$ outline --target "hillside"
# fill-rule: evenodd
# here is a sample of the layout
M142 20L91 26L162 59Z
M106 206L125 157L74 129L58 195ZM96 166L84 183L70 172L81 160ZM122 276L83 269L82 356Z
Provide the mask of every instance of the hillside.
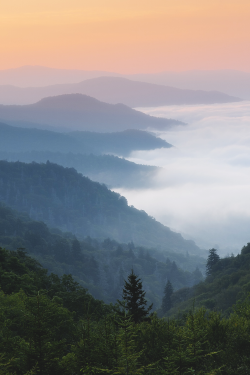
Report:
M88 154L92 153L98 155L112 153L122 156L128 156L132 151L139 150L148 150L160 148L170 148L172 145L148 132L136 130L127 130L122 132L108 133L82 132L61 133L42 129L22 128L0 123L0 150L3 152L16 152L39 151L48 151L66 153L71 152L75 153Z
M87 313L87 310L90 309L91 313L97 317L110 310L111 309L102 302L95 299L81 286L74 280L71 275L63 275L60 277L55 274L49 274L34 257L30 257L24 249L6 250L0 246L0 283L1 293L11 294L19 292L21 290L30 296L37 296L39 291L46 295L51 299L57 297L64 306L75 312L77 317ZM0 205L0 214L1 222L5 224L3 213L3 209ZM32 221L26 224L27 229L32 226ZM13 216L7 219L13 223ZM22 222L19 218L19 226L21 227ZM11 216L13 214L7 210L6 212ZM39 223L33 223L33 229L34 225Z
M229 315L232 311L232 307L238 302L242 301L249 295L250 289L250 245L249 243L241 249L241 253L236 256L232 255L229 257L219 259L213 267L210 275L202 282L192 288L186 288L173 294L172 298L173 302L173 307L169 312L169 314L177 314L179 310L187 311L191 308L194 301L197 308L203 306L207 309L223 312L225 315Z
M127 305L126 312L117 304L106 305L101 301L95 299L69 275L58 276L47 272L35 259L30 257L21 249L11 251L0 248L0 280L1 334L0 346L2 374L29 374L68 375L84 373L89 374L124 374L125 363L129 374L149 373L160 374L219 374L223 375L248 374L249 363L250 337L249 312L250 305L248 300L237 306L234 313L227 319L223 318L217 313L210 313L204 309L192 310L181 319L159 319L155 313L135 323L134 315ZM140 307L137 297L134 292L136 313ZM139 291L145 293L144 282ZM144 304L149 305L146 299Z
M113 240L107 239L100 241L88 237L79 242L70 232L64 233L57 229L50 229L44 223L32 220L28 215L16 212L5 206L0 205L0 247L5 247L12 251L22 248L35 258L52 273L62 276L69 273L96 298L102 299L106 302L116 302L116 299L121 297L121 291L124 279L130 272L132 267L143 279L145 288L149 291L147 296L155 305L155 309L160 306L163 291L167 278L171 277L175 289L193 285L203 279L198 267L204 272L204 259L196 256L178 254L140 247L136 247L133 243L121 244Z
M128 206L126 199L118 194L108 190L106 186L96 183L81 175L71 168L64 168L53 163L39 164L35 163L25 164L20 162L12 163L0 161L0 196L2 202L17 210L29 213L33 219L43 221L51 226L55 226L65 231L70 231L80 237L90 236L102 239L109 237L118 241L127 243L132 240L135 244L153 247L161 246L162 249L180 253L201 254L201 250L191 241L184 240L180 234L175 233L152 218L144 212Z
M111 77L101 76L99 77L85 80L79 83L63 84L44 87L29 87L23 88L12 86L0 86L0 104L16 104L21 105L34 103L46 97L60 95L78 93L88 95L101 101L112 104L122 103L130 107L147 107L169 105L198 104L224 103L240 101L240 99L215 90L211 91L181 89L161 84L156 84L128 79L120 77Z
M45 163L48 161L67 167L74 168L85 176L90 178L91 180L106 184L108 187L117 188L121 187L134 188L142 187L145 188L150 186L155 175L160 171L159 167L144 165L140 165L112 155L105 155L81 154L44 151L16 152L0 151L0 160L5 160L11 162L19 161L27 163L36 162L41 163Z
M90 131L105 132L120 131L130 129L145 129L149 128L158 129L167 129L175 125L184 124L179 121L154 117L135 110L128 107L123 104L109 104L105 103L86 95L78 94L63 95L45 98L34 104L26 105L0 105L0 120L11 125L16 125L25 127L29 126L36 127L54 127L60 129Z

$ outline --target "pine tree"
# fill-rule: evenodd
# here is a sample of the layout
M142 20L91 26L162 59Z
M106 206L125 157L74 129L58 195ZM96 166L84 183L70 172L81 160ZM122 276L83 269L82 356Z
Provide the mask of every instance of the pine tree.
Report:
M146 319L148 315L152 308L153 304L146 308L147 302L145 298L146 293L142 288L142 284L141 280L135 275L132 268L131 272L128 276L128 281L125 281L122 297L125 302L125 307L128 311L132 318L135 323L138 323ZM119 304L123 306L123 303L118 300Z
M162 301L162 309L163 313L165 313L171 309L172 305L171 297L173 293L173 288L172 283L168 280L164 289L164 295Z
M212 275L214 268L214 267L216 264L220 259L219 255L217 254L217 250L213 248L209 250L209 254L206 265L206 272L207 276L208 276Z

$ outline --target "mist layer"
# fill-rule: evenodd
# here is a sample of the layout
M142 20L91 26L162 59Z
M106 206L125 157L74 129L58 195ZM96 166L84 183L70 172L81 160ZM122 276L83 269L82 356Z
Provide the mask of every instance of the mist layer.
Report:
M250 102L218 105L178 106L139 109L148 114L161 117L172 117L189 124L185 126L179 126L159 135L176 147L169 149L163 149L146 152L142 151L135 152L130 156L131 161L164 167L151 182L151 188L144 190L119 190L128 200L129 204L146 211L164 224L190 238L194 239L199 246L204 247L217 246L226 252L237 251L250 240Z

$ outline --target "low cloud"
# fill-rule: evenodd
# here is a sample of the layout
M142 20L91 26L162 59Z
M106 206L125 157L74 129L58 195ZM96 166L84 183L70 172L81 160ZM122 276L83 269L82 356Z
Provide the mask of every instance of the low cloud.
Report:
M151 189L137 190L118 189L118 191L128 199L129 204L144 210L164 224L177 231L182 233L184 237L194 239L199 246L207 248L215 245L225 252L239 251L243 245L250 241L250 102L243 102L219 105L177 106L140 109L151 115L178 119L189 124L174 128L167 132L158 135L176 147L169 149L133 152L129 160L142 164L158 165L163 168L151 182Z

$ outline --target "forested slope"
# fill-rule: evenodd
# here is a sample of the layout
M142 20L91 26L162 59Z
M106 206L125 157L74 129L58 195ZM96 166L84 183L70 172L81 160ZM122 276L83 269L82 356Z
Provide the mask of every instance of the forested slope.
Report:
M118 194L109 190L106 186L96 183L81 175L71 168L64 168L53 163L39 164L35 163L27 164L19 162L11 163L4 161L0 161L0 200L16 210L28 213L33 219L43 221L51 226L57 227L65 231L70 231L81 238L89 236L103 239L109 237L118 241L127 243L132 241L137 245L152 247L160 246L164 250L182 253L201 254L201 250L197 247L193 241L184 240L181 235L172 231L149 216L144 212L128 206L126 199Z
M50 162L58 164L64 167L72 167L85 176L90 178L91 180L103 183L112 188L123 187L137 188L142 187L144 188L150 186L154 177L161 168L152 166L136 164L125 159L117 157L113 155L98 155L88 154L90 155L81 154L44 151L18 152L8 152L0 151L0 159L12 162L15 161L21 161L27 163L35 162L40 163L45 163L49 160Z
M61 279L54 275L48 276L46 271L34 260L26 256L23 251L11 252L0 248L0 310L1 314L0 325L0 368L3 375L33 375L44 374L51 375L94 374L99 375L106 373L113 375L126 373L133 374L218 374L222 375L249 374L250 328L249 320L250 312L249 299L237 306L234 313L227 319L223 318L217 313L210 313L203 309L190 311L182 320L168 320L160 319L155 315L142 319L137 323L133 323L133 315L116 306L108 306L94 299L69 276L65 275Z
M212 266L206 279L202 282L191 288L186 288L178 291L172 295L173 308L169 312L169 314L174 314L181 310L187 310L191 308L194 302L197 307L203 306L208 309L222 312L227 315L232 311L232 306L238 301L242 301L249 295L250 291L250 243L242 248L241 253L236 256L232 255L221 259L218 257Z
M160 307L164 286L167 279L171 279L175 289L193 285L203 279L198 267L204 272L204 259L196 256L189 256L140 247L136 247L133 243L121 244L113 240L107 239L101 241L88 237L79 242L71 232L64 233L57 229L50 229L42 222L33 221L28 215L16 212L5 206L0 206L0 245L14 251L19 248L23 248L51 272L60 276L71 273L79 283L90 291L93 296L108 302L114 302L121 297L121 292L124 279L130 272L132 268L143 278L145 288L148 290L148 299L154 303L155 308Z

